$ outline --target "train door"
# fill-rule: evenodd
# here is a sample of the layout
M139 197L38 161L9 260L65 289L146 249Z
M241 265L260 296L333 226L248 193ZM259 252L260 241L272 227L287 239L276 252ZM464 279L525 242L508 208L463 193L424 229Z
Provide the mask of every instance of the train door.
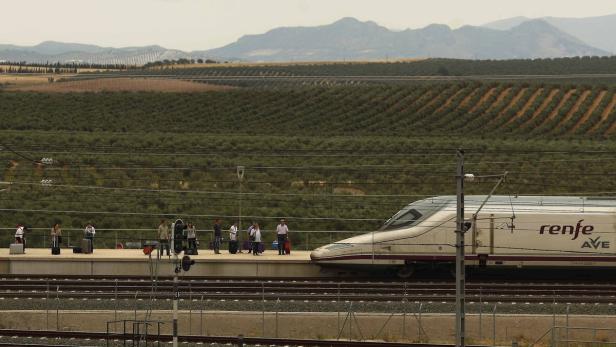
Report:
M479 266L486 266L488 257L494 253L494 214L481 214L473 216L473 220L471 229L472 235L472 254L477 255Z

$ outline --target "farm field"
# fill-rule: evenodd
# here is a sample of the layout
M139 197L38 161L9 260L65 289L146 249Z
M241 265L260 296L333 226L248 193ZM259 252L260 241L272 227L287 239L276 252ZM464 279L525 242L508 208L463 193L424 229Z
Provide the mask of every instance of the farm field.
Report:
M231 89L232 87L178 80L147 78L105 78L101 79L95 79L72 81L62 81L51 83L43 83L31 85L18 85L6 87L6 91L34 92L49 93L62 93L105 92L159 92L182 93L189 93Z
M156 67L140 70L131 70L130 73L155 74L162 73L173 74L212 75L274 75L283 76L287 75L306 76L373 76L377 75L392 76L461 76L484 75L520 75L593 74L613 74L616 68L616 57L577 57L573 58L502 60L480 60L442 59L438 58L403 61L382 62L314 63L281 63L259 64L214 64L198 66L192 64L188 65L171 65L164 68Z
M300 135L333 136L380 136L391 135L407 137L424 136L446 136L455 133L485 137L558 138L609 138L616 129L616 96L614 87L601 86L510 83L441 83L410 86L305 87L288 89L245 88L204 93L108 93L98 95L6 92L0 93L0 119L5 129L20 130L104 131L117 132L131 131L148 132L163 128L169 131L190 131L218 134ZM91 81L97 86L106 82Z

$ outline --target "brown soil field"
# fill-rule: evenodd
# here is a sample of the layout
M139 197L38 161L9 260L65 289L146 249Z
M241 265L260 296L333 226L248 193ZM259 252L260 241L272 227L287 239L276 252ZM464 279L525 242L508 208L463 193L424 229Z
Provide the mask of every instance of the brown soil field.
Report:
M12 86L7 88L8 91L31 92L56 93L91 92L200 92L226 90L233 89L233 87L212 85L179 80L159 79L131 78L107 78L78 81L73 81L50 83L26 86Z
M463 108L468 106L468 104L470 101L480 89L480 88L476 87L478 88L472 89L474 90L470 93L460 102L459 107Z
M543 88L540 88L536 90L526 102L520 110L511 118L507 121L506 125L508 125L512 123L517 119L523 116L528 111L529 107L533 104L535 100L544 90Z
M484 94L474 106L472 106L468 113L472 113L474 112L486 102L492 95L496 90L496 88L491 88L488 92Z
M502 109L501 110L498 114L498 118L503 117L506 112L515 105L517 105L522 97L525 96L526 92L527 92L528 88L522 88L511 100L507 106Z
M13 86L24 86L33 85L48 84L48 78L51 77L58 78L58 76L67 77L74 76L72 75L62 75L42 74L30 75L8 74L0 74L0 84L7 84Z
M607 91L604 90L599 93L597 97L593 100L591 105L587 111L585 113L578 121L570 131L570 133L573 133L588 120L598 106L606 95Z
M616 112L616 108L614 108L616 105L616 95L614 95L613 97L612 95L612 100L608 106L605 109L601 115L601 121L595 125L592 129L589 129L592 131L597 129L604 122L605 122L612 112L612 111ZM613 131L614 126L613 124L608 131L610 134L612 129Z
M465 92L465 89L464 88L460 88L458 91L451 96L439 107L437 109L435 112L435 113L439 113L446 108L451 105L451 104L461 93ZM471 94L470 92L469 95Z
M532 115L521 127L525 127L530 123L537 117L542 114L542 113L545 109L551 102L558 93L560 89L552 89L548 95L539 107Z
M545 124L553 119L557 115L559 111L564 105L571 97L575 92L576 94L576 89L571 89L565 94L558 104L554 109L544 121L541 125Z
M566 124L569 120L578 110L582 104L588 97L591 93L591 91L587 90L585 90L577 100L573 106L567 113L560 123L562 124Z

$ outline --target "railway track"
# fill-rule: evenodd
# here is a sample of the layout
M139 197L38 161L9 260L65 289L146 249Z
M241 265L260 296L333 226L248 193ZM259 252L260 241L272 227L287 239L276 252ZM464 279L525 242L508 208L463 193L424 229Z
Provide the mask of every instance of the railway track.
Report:
M338 346L359 347L397 347L401 346L424 347L440 347L451 346L444 344L412 343L402 343L362 341L292 339L284 338L268 338L233 336L208 336L185 335L177 337L179 342L196 343L205 343L232 344L238 346L247 345L282 346L330 346L334 347ZM140 338L146 338L139 335L127 334L108 334L104 332L52 331L38 331L6 329L0 329L0 336L42 338L57 338L79 340L125 341L130 340L136 340ZM151 335L146 337L148 341L154 341L167 342L172 340L172 335ZM23 344L15 343L11 346L32 346L32 344ZM38 346L49 346L47 345L39 344Z
M183 279L178 285L180 300L221 300L342 301L384 302L405 300L416 302L453 302L455 298L455 283L451 281L419 282L340 281L324 280L240 280L218 279ZM156 299L161 300L172 299L175 294L172 279L163 278L154 282L144 278L93 278L89 279L69 278L21 278L8 277L0 279L0 298L122 299ZM568 283L472 282L466 284L466 297L468 301L486 302L543 302L574 303L616 303L616 285L609 283L592 284L584 283Z

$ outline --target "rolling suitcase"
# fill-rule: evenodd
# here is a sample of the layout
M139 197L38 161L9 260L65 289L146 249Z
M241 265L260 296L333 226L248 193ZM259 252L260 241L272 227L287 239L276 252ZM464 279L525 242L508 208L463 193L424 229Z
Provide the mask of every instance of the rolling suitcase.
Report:
M291 247L290 240L287 239L284 244L284 252L286 255L290 255L291 249Z
M87 254L93 253L92 252L92 241L89 239L82 239L81 244L81 249L82 253Z
M60 247L58 241L58 239L55 235L52 239L51 254L54 255L60 255Z

